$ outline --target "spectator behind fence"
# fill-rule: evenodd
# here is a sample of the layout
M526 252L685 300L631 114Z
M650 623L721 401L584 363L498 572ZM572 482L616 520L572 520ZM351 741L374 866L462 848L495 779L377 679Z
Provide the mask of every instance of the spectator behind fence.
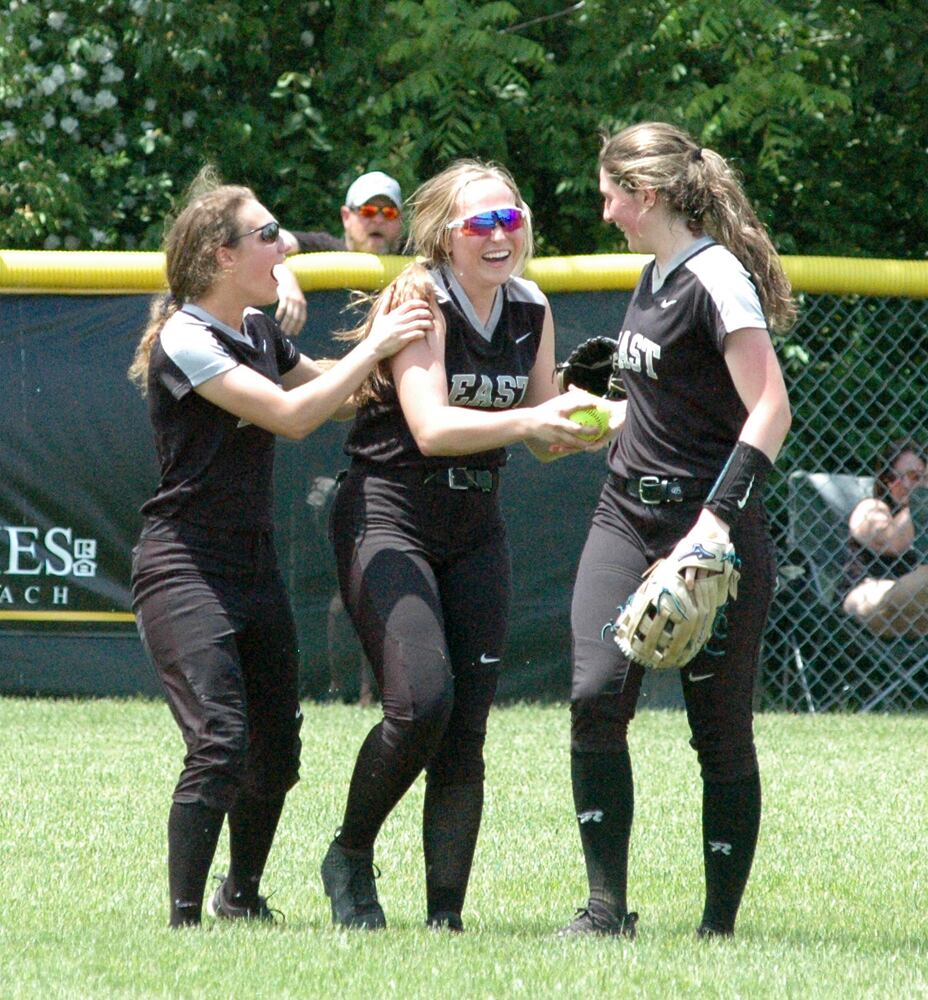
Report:
M401 189L397 181L383 172L373 171L360 176L349 186L341 213L344 231L342 239L320 230L308 232L281 230L285 254L331 251L352 251L379 254L394 254L399 252L403 229ZM278 308L275 316L284 332L292 336L300 332L306 320L306 301L296 277L285 265L275 271L278 281Z
M845 568L847 592L843 602L844 611L858 619L875 635L882 638L928 635L928 518L928 469L923 449L912 440L897 440L890 443L882 454L876 469L873 496L858 503L849 517L849 558Z

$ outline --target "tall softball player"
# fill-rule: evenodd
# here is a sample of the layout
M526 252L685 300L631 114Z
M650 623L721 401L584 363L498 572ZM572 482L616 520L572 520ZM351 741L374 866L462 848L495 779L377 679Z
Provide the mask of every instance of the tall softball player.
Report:
M133 557L133 604L141 636L188 748L167 823L171 927L200 923L204 887L224 817L229 819L231 868L209 901L210 914L223 918L272 918L258 887L288 789L298 780L300 717L297 644L289 601L278 570L271 530L271 499L274 434L301 438L337 412L380 360L423 334L432 324L427 302L411 301L374 323L371 336L327 372L299 353L272 320L251 306L276 302L277 289L273 269L285 259L278 224L247 187L218 186L207 173L194 183L203 193L193 197L166 234L165 246L170 299L156 305L129 372L147 396L162 475L156 493L143 507L144 525Z
M636 915L627 906L627 861L633 813L633 783L627 736L645 669L625 655L604 626L641 583L645 569L685 540L684 551L731 541L740 560L740 591L728 608L728 636L718 635L680 672L687 713L703 781L702 833L705 875L705 903L698 935L731 935L753 857L760 819L761 791L752 728L752 694L759 648L774 581L774 560L762 499L764 480L786 436L791 420L787 395L767 327L786 325L794 318L789 285L763 227L724 159L669 124L644 123L626 129L605 142L599 161L604 220L622 230L632 251L654 254L632 296L618 340L615 362L626 388L624 425L608 452L608 473L579 566L572 605L573 661L571 739L572 785L589 885L589 900L562 934L635 934Z
M323 861L322 878L336 925L373 929L386 925L373 880L373 845L383 822L423 768L427 773L423 822L428 926L463 930L461 914L482 813L486 721L496 688L508 616L510 579L507 539L496 492L507 445L524 440L539 457L548 458L551 443L570 451L585 447L590 437L566 416L593 398L578 391L555 399L553 322L548 304L536 285L513 275L532 249L528 211L511 177L500 168L463 160L424 184L412 198L412 237L430 270L414 265L389 292L400 300L409 288L432 290L435 331L395 356L371 387L370 399L360 407L346 448L353 461L333 507L332 528L341 592L382 691L383 718L364 740L353 771L343 822Z

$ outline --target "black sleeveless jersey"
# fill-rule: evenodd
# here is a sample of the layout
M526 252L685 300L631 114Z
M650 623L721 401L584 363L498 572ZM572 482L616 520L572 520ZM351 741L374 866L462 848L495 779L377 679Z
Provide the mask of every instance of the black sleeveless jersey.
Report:
M279 385L281 375L296 366L300 354L272 319L257 310L246 310L241 331L235 331L201 309L188 305L169 318L152 348L148 376L148 402L162 476L155 495L140 508L146 517L172 518L214 528L219 538L224 531L272 527L272 485L274 434L245 422L192 390L209 379L242 363Z
M430 272L436 284L436 297L447 327L444 362L447 375L448 398L451 405L490 410L511 409L522 403L540 343L545 315L545 299L535 283L518 277L510 278L501 289L502 306L499 318L489 341L476 330L466 316L462 305L439 268ZM373 463L443 468L461 464L461 458L453 456L424 456L419 450L406 422L394 387L391 383L383 392L380 400L367 403L359 409L345 447L346 453L359 460ZM467 467L494 469L505 464L507 451L503 448L466 455Z
M609 467L622 478L636 478L645 475L715 479L727 459L748 415L735 387L723 357L725 336L738 329L767 327L754 284L740 262L725 248L706 239L668 273L662 285L653 291L654 261L645 268L629 303L618 339L617 364L628 393L627 421L610 450Z

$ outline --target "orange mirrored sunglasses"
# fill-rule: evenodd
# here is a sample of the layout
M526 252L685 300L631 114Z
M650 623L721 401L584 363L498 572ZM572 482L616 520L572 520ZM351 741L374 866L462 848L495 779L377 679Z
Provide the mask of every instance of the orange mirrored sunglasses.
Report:
M385 205L365 204L351 210L363 218L368 219L374 219L379 213L388 221L394 221L399 218L400 211L397 207L390 205Z

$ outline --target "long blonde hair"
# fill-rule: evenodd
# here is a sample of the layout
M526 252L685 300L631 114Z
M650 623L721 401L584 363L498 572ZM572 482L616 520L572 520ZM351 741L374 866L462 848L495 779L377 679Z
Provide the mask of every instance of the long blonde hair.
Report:
M200 170L185 194L185 206L169 226L163 242L169 291L168 297L160 296L153 300L147 325L137 346L128 376L146 394L151 350L167 320L187 301L197 300L211 288L220 271L216 252L235 235L239 210L244 203L256 197L248 187L221 185L211 165Z
M421 185L406 202L406 211L410 219L409 235L406 251L417 255L417 261L409 266L375 297L368 299L369 311L363 323L351 330L339 335L344 340L358 342L367 337L381 303L389 294L393 307L409 298L421 296L431 283L424 269L449 263L451 254L451 231L447 226L459 217L461 197L467 185L482 180L496 180L510 190L513 205L524 212L522 252L514 270L520 271L531 257L534 247L531 213L509 171L499 164L473 159L460 159ZM389 363L381 362L356 394L358 403L380 398L383 390L390 382Z
M773 329L786 329L794 322L796 315L790 284L764 225L758 218L734 171L720 154L699 144L683 130L667 123L647 122L631 126L610 137L605 137L598 163L616 185L630 191L650 188L656 190L669 208L685 218L690 231L697 235L704 232L732 252L749 272L756 287L763 310Z
M414 251L430 268L449 262L451 253L451 232L447 225L456 220L460 211L459 205L464 190L469 184L484 180L496 180L511 191L514 207L520 208L524 214L522 253L516 265L516 270L520 271L533 254L533 236L531 212L524 200L512 175L499 164L472 159L462 159L455 162L421 185L407 201L407 211L410 221L408 250Z

